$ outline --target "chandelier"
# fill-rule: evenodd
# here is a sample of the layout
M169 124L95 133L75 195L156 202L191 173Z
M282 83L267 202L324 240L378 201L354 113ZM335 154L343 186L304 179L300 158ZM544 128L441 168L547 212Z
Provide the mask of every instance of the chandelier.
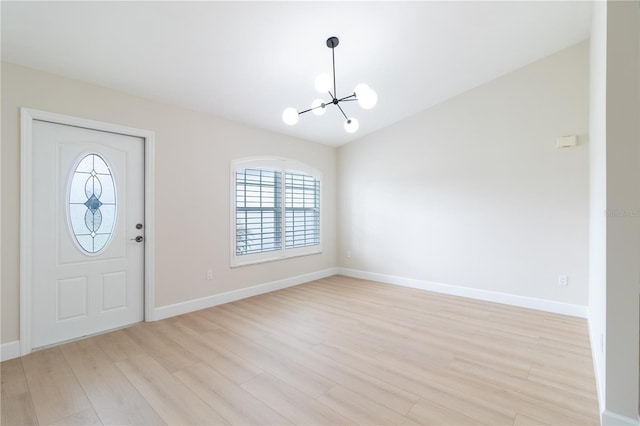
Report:
M299 116L303 114L311 111L316 115L322 115L326 112L326 108L331 105L335 105L345 118L344 127L348 133L353 133L357 131L359 127L359 123L357 119L353 117L348 117L340 104L342 102L357 101L363 109L371 109L377 102L377 94L367 85L363 83L357 85L352 94L344 97L338 97L337 93L335 71L335 48L339 43L339 39L334 36L327 39L326 44L332 51L333 75L333 79L327 74L321 74L316 77L315 82L315 88L320 93L327 93L332 99L326 102L319 98L314 100L311 104L311 108L299 112L294 108L290 107L285 109L282 115L283 121L289 125L295 125L299 120Z

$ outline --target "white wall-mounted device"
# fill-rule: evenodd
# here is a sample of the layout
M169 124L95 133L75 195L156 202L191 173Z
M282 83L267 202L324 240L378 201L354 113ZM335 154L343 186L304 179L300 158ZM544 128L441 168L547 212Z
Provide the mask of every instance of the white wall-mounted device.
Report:
M577 144L577 136L575 135L569 135L567 136L563 136L557 137L556 142L556 147L559 148L564 148L575 147Z

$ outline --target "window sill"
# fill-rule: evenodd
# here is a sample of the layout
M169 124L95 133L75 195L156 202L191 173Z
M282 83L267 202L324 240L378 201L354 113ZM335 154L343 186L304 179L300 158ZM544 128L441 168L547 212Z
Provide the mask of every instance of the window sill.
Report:
M235 268L278 261L324 253L323 252L322 247L317 246L307 247L296 249L289 249L290 253L282 256L279 251L277 255L266 257L262 256L259 258L249 255L252 258L245 259L244 256L234 256L231 260L231 269ZM264 255L266 253L259 253Z

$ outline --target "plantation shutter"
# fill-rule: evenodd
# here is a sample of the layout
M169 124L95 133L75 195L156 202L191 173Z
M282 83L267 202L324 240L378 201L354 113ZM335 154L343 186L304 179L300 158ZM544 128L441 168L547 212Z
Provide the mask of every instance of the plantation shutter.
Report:
M243 255L277 250L281 250L281 170L248 168L236 171L236 255Z
M285 172L285 248L290 248L301 247L320 244L320 181L313 176L294 172Z

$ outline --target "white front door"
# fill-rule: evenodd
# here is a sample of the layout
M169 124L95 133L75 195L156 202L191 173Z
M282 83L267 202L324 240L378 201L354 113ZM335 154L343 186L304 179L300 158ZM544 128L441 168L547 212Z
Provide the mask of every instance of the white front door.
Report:
M144 138L37 120L33 120L32 136L33 143L32 192L32 316L31 347L37 348L143 321L144 314Z

